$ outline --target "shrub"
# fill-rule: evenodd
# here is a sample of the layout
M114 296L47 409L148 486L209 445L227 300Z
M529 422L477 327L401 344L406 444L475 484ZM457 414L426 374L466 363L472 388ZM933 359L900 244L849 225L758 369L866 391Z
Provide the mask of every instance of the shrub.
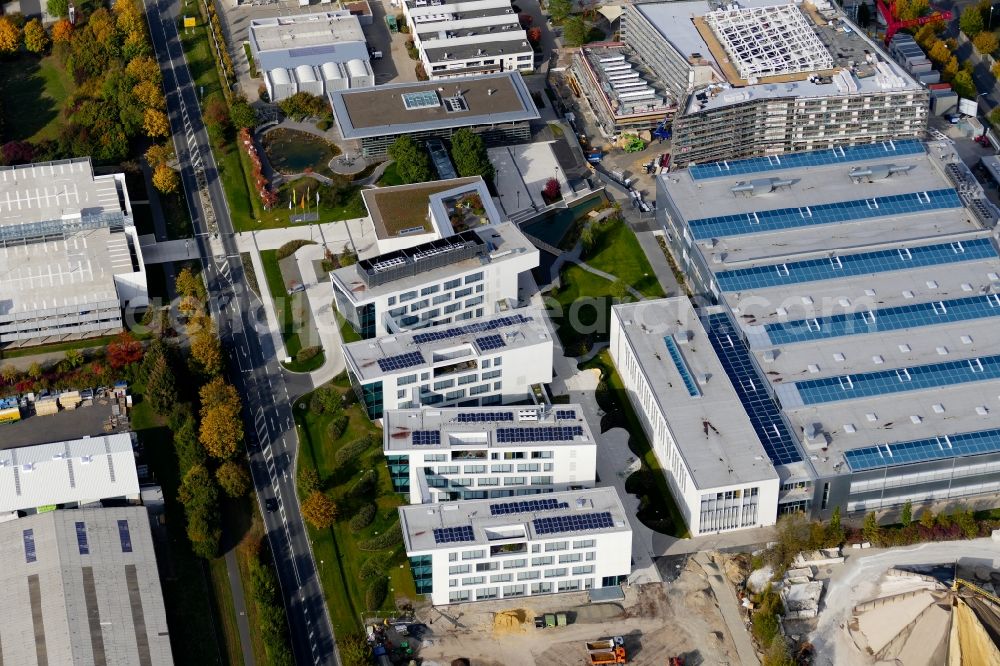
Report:
M373 496L376 490L378 477L374 470L367 470L358 480L355 485L351 488L351 495L358 498L368 498Z
M334 460L337 466L343 466L348 464L365 453L371 444L369 438L361 438L345 445L335 453Z
M376 610L380 608L385 601L388 593L388 579L383 576L372 581L366 590L365 597L365 601L366 605L369 610Z
M300 248L306 245L315 244L314 241L303 239L297 239L288 242L278 248L276 252L276 259L281 260L287 258Z
M342 402L340 394L336 389L330 388L320 388L313 393L310 405L312 411L319 414L330 413L335 413L341 410Z
M361 542L358 547L363 551L369 551L386 550L394 548L401 545L403 541L399 523L397 521L383 532L368 540Z
M349 526L352 531L356 533L363 529L372 523L377 513L377 508L375 504L368 503L362 506L354 516L349 520Z
M322 131L328 130L332 125L332 121L328 118L323 118L316 123L316 128Z
M783 606L779 595L768 585L762 593L758 607L752 618L752 634L765 650L779 633L778 615L783 613Z
M328 435L331 441L339 439L346 432L349 422L349 416L345 413L341 412L332 419L328 426Z
M303 363L314 358L322 351L322 347L318 346L309 346L299 350L295 357L296 362Z
M359 571L359 577L363 580L373 580L379 578L385 578L385 557L378 555L374 555L364 561Z

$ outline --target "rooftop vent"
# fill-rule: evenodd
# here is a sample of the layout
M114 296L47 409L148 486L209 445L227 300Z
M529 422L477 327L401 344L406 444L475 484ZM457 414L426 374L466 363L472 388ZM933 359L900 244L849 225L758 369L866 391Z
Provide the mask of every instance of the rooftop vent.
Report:
M914 165L899 166L892 164L886 164L882 165L873 165L865 167L855 167L850 170L849 175L855 182L859 182L863 180L870 182L878 180L885 180L896 174L907 173L913 169Z

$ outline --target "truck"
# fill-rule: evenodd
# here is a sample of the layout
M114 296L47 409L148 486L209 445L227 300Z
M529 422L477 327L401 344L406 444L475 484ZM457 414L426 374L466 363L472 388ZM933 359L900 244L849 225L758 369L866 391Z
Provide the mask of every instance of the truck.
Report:
M593 665L626 664L627 660L623 637L617 635L616 637L587 642L586 646L589 658L589 663Z
M593 164L600 163L603 158L603 151L599 148L592 148L587 155L587 161Z

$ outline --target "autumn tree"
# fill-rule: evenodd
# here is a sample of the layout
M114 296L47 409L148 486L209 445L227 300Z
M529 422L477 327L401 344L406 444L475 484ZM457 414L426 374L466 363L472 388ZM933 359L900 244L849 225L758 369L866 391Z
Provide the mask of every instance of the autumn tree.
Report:
M151 81L145 80L138 83L133 87L132 92L137 101L144 106L161 110L165 109L166 104L164 96L159 85Z
M192 415L187 414L173 433L174 444L180 470L183 474L196 465L206 465L208 460L206 451L199 441L197 423Z
M952 86L956 94L963 98L970 99L974 99L977 95L977 90L971 74L967 70L963 70L956 73L952 81Z
M130 60L126 66L126 75L135 83L142 81L149 81L159 85L161 81L162 74L156 60L150 56L139 56Z
M169 120L164 112L154 108L146 108L143 117L143 127L147 135L151 138L159 138L169 136L170 132Z
M997 50L998 46L998 37L992 32L985 31L980 33L974 38L973 43L976 49L982 54L991 54Z
M204 301L207 297L207 291L204 282L200 276L196 274L189 268L185 266L177 275L175 279L175 288L178 293L184 296L190 296L200 301Z
M960 16L959 25L961 31L971 38L975 38L984 28L984 23L982 13L976 5L971 5L964 8Z
M41 365L37 362L32 362L29 366L27 371L27 375L32 379L37 380L42 377L43 373Z
M24 40L25 48L32 53L41 54L47 50L50 44L50 40L48 34L38 19L33 19L25 25L24 32Z
M22 30L14 21L10 16L0 16L0 55L7 55L14 54L20 46L22 39Z
M338 513L336 505L325 493L318 491L314 491L301 503L301 511L304 518L314 527L318 529L322 529L329 528L333 524L337 517Z
M236 462L232 460L227 460L220 465L216 472L216 478L221 489L229 496L233 498L237 498L245 496L249 491L251 487L251 483L249 474L245 465Z
M244 97L238 97L233 102L231 106L230 113L232 124L237 128L244 128L251 129L256 126L257 122L256 112Z
M108 361L112 368L119 369L136 362L142 359L143 353L143 349L142 344L133 337L129 332L125 331L120 334L107 346L106 355Z
M70 42L73 34L74 25L66 19L63 19L56 22L52 28L52 39L55 44L65 44Z
M243 436L243 427L240 418L241 402L236 389L219 376L204 385L199 392L202 404L201 411L200 441L211 456L221 459L228 459L237 452L239 443Z
M912 505L912 500L907 500L904 504L901 511L901 522L904 527L909 526L913 522Z
M942 78L946 81L953 81L959 72L959 64L956 56L951 56L949 61L944 66L941 71L942 73Z
M223 363L223 358L220 340L215 332L213 320L207 315L200 318L199 325L191 340L191 355L192 359L202 373L209 376L215 375L222 371Z
M952 56L947 44L941 40L934 40L931 44L928 50L928 58L936 64L941 65L948 62L952 57Z
M177 192L180 186L180 177L177 171L163 162L155 166L152 176L152 182L157 191L166 194Z
M862 530L864 539L874 545L879 545L881 540L881 528L878 523L877 517L874 512L869 512L865 517Z
M144 156L149 166L154 168L161 164L166 164L170 162L174 159L175 155L173 148L170 142L160 144L152 144L146 151Z
M344 666L366 666L372 662L373 656L373 651L372 646L363 634L356 632L352 632L342 636L338 636L337 647Z

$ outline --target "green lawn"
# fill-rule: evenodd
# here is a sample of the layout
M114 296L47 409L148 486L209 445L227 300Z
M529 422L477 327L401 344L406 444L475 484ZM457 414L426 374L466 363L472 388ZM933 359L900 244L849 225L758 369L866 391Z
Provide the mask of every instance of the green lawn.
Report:
M642 469L627 479L625 489L640 496L641 502L637 516L645 525L658 532L684 538L690 536L681 514L672 496L662 468L628 399L627 393L606 348L592 359L579 367L586 369L597 369L601 371L604 389L599 388L596 394L598 402L605 413L601 425L602 432L618 427L624 428L630 433L629 448L642 459Z
M282 276L276 255L278 250L265 250L260 253L268 289L274 302L287 354L294 359L303 346L298 333L308 326L311 313L305 292L299 292L288 295L285 281ZM321 352L311 359L300 363L295 361L284 365L293 372L307 372L320 368L325 361L325 355Z
M666 295L659 283L633 231L623 220L606 223L599 234L596 248L585 256L585 262L593 268L616 275L645 296L651 298L661 298Z
M55 56L38 57L26 54L22 54L0 65L0 90L4 90L0 105L3 115L3 141L20 140L37 141L56 138L62 126L61 113L65 101L76 90L72 77L64 69Z
M353 342L360 341L362 338L355 330L351 324L338 313L335 313L336 318L339 323L339 328L342 341L345 344Z
M234 665L244 664L238 626L225 558L219 557L208 562L211 583L219 611L221 629L225 637L225 643L227 650L228 663Z
M298 463L299 467L316 469L323 482L323 488L335 498L342 517L332 529L318 530L309 528L314 553L335 632L359 631L361 614L369 610L365 604L365 582L360 577L360 567L371 554L360 550L359 544L398 522L397 508L404 500L392 492L388 471L381 453L381 432L355 403L346 410L350 420L347 431L335 441L330 440L327 429L331 416L318 414L309 409L295 409L302 454ZM376 504L378 509L374 522L356 534L351 531L347 522L360 505L359 500L347 497L347 492L364 470L374 470L378 476ZM415 588L402 545L383 553L392 591L382 609L394 608L394 597L400 601L416 602ZM338 468L334 461L337 449L367 434L375 435L378 442L348 466ZM337 388L343 392L351 390L341 378ZM299 400L297 404L308 404L309 395Z
M61 352L78 349L105 348L116 336L99 337L49 344L10 349L0 349L0 359L11 359L42 354ZM150 333L132 333L137 340L144 340L150 337Z
M396 162L393 162L384 170L382 175L379 179L377 183L380 186L389 186L402 185L403 181L398 174Z
M259 73L253 58L250 43L244 41L243 46L244 53L248 64L249 72L251 78L259 78Z
M319 184L311 178L300 178L293 182L283 184L278 191L278 205L270 211L263 211L259 217L260 223L251 225L254 229L277 228L292 226L302 226L307 223L292 223L290 219L291 215L318 211L319 220L310 224L326 223L350 219L365 217L367 212L360 194L360 187L351 186L344 198L342 205L334 206L327 205L321 198L320 205L316 207L315 192ZM308 195L306 210L299 207L289 208L292 188L296 193L295 200L300 202L304 195Z

